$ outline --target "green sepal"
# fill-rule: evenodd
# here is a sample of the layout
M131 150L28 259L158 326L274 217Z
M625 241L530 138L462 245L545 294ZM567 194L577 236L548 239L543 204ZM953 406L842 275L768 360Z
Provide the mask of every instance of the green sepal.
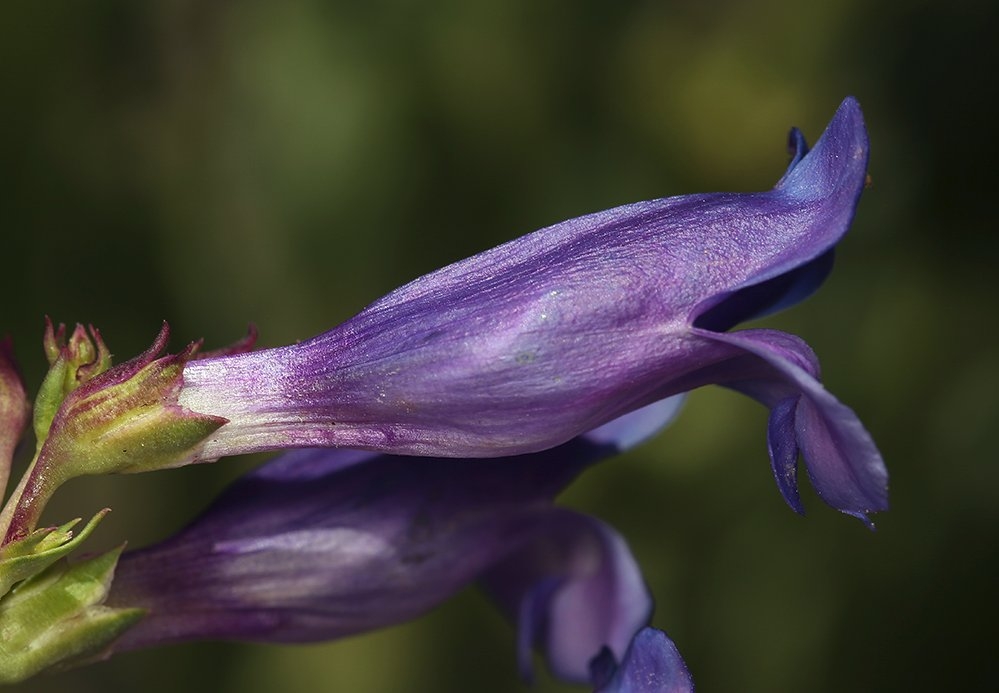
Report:
M25 537L7 544L0 548L0 597L7 594L16 583L38 574L79 546L93 531L110 509L104 509L95 515L79 533L74 535L73 527L80 522L80 517L59 527L50 527L38 529Z
M23 680L45 669L100 656L118 636L143 617L144 611L140 609L120 609L103 606L109 590L117 561L122 550L121 546L97 557L73 564L60 560L43 572L20 583L0 601L0 626L3 636L0 640L0 683L11 683Z

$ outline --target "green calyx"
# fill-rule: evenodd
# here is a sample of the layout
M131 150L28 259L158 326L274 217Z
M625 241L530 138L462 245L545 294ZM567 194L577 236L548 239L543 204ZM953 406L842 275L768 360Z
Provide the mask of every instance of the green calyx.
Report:
M27 537L34 529L44 507L59 486L72 478L85 475L143 472L181 466L195 458L201 443L227 420L187 411L177 403L185 364L194 356L198 345L193 343L181 354L160 356L169 335L165 325L151 347L137 358L110 368L110 357L97 331L91 327L92 343L80 326L66 345L60 340L64 330L54 333L50 324L44 341L51 366L35 405L35 426L39 441L35 459L0 517L0 534L4 544Z
M199 448L227 420L187 411L177 403L186 363L195 356L199 343L192 344L179 355L162 355L169 335L166 324L149 350L132 360L112 367L110 354L96 328L77 326L67 341L64 325L55 330L49 320L43 342L50 367L35 401L33 422L37 440L36 455L0 513L0 684L19 682L43 670L75 665L108 656L115 640L145 614L142 609L114 608L105 605L122 547L78 563L69 563L66 557L88 538L109 510L100 511L76 534L78 519L57 527L36 528L47 502L62 483L77 476L116 473L134 473L180 466L196 459ZM14 362L10 341L0 339L0 490L5 488L12 451L31 418L22 380ZM251 349L255 333L252 328L246 339L219 353L236 353Z
M60 462L53 472L64 479L87 474L134 473L179 466L188 462L194 450L213 432L227 421L221 418L197 414L185 410L176 403L186 357L182 354L154 360L122 380L93 381L92 387L82 388L69 396L55 418L47 440L41 451L41 457L59 456Z
M73 531L80 519L55 527L33 528L51 490L29 480L52 479L51 470L38 465L40 453L49 437L53 422L67 399L111 368L111 356L96 329L77 326L67 343L63 325L56 331L48 320L44 344L50 367L36 400L34 423L39 445L34 462L0 515L0 662L0 684L20 681L48 667L97 654L143 614L138 610L103 607L120 549L71 566L65 557L87 539L109 510L101 510L77 534ZM29 409L8 341L0 342L0 464L4 486L12 450L29 417ZM16 531L8 531L12 522L17 525Z
M115 639L142 617L144 613L141 609L118 609L104 606L122 546L97 557L73 564L60 560L38 574L21 582L0 600L0 623L3 627L0 642L0 683L15 683L53 666L65 666L99 657Z

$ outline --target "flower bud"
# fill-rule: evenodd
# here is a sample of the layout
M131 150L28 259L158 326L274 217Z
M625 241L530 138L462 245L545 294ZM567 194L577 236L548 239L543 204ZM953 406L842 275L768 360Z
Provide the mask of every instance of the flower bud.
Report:
M39 446L44 442L56 411L69 393L111 367L111 355L96 328L90 325L89 332L78 323L67 344L65 337L65 325L61 324L55 330L50 319L46 318L46 327L43 343L50 368L43 382L36 399L34 427Z
M3 337L0 341L0 495L5 488L11 465L13 453L27 423L29 412L29 408L25 393L24 383L14 361L11 340Z

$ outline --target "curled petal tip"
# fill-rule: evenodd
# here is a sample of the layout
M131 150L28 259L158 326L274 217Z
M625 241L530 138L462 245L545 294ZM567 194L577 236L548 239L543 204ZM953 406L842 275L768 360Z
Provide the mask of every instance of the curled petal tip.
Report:
M778 184L777 188L786 194L803 199L816 200L831 196L856 201L864 187L869 147L868 135L861 110L856 100L848 96L841 104L834 116L812 150L791 168Z
M814 355L804 342L790 335L772 330L746 330L722 334L700 331L700 335L714 342L734 347L733 357L744 359L739 372L727 374L732 380L722 383L755 398L772 409L768 429L768 442L775 479L784 498L794 510L802 511L797 489L797 459L800 451L813 486L822 500L836 509L863 519L866 513L887 508L887 472L880 454L871 437L853 411L841 403L825 389L816 377L818 370Z
M791 158L788 167L788 171L792 170L802 159L808 152L808 146L807 141L803 133L797 127L792 127L788 135L788 152Z
M804 515L805 511L798 488L797 469L799 449L794 430L793 421L798 397L788 397L772 407L768 429L768 445L772 469L780 493L790 508L800 515Z

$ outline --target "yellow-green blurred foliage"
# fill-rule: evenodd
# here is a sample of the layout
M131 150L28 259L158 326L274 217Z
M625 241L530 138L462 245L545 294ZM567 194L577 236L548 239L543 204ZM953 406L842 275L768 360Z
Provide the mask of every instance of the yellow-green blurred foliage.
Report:
M807 494L808 518L797 517L781 503L767 465L764 409L732 392L697 392L678 423L649 446L590 471L562 501L605 518L627 535L658 601L655 623L676 639L703 691L984 690L993 679L998 473L992 436L999 428L999 372L995 323L995 41L991 3L754 2L556 1L213 2L208 0L11 2L0 9L0 330L10 332L32 388L40 383L42 318L96 323L119 358L128 358L149 344L164 318L174 327L174 346L203 335L209 347L229 342L255 321L267 346L319 333L414 276L549 223L621 203L690 191L767 189L783 172L787 127L797 124L813 142L844 95L859 97L871 130L873 179L830 281L813 300L765 323L803 335L819 353L829 388L856 410L877 439L892 473L892 507L872 533ZM118 657L108 663L30 682L17 691L271 691L517 691L512 631L473 590L417 623L345 641L306 647L200 644ZM61 491L50 519L114 507L92 542L144 544L175 530L253 460L225 460L218 464L136 477L78 480ZM574 690L541 678L537 692Z

